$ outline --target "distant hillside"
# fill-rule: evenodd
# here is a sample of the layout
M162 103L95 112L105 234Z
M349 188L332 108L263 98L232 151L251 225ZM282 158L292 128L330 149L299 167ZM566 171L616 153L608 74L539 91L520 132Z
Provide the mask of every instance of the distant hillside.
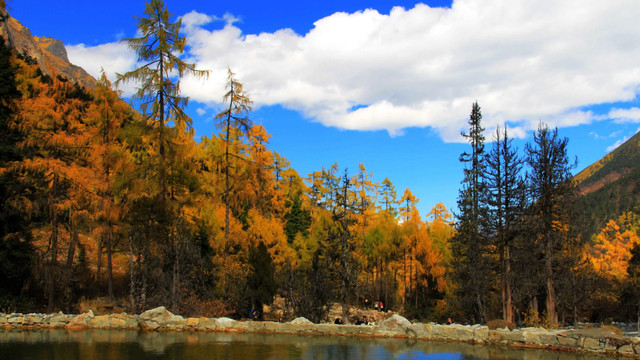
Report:
M581 217L581 224L586 231L585 235L589 236L597 232L605 225L608 220L616 218L624 212L628 211L640 204L640 132L632 137L613 151L575 176L578 182L581 195L576 205Z
M83 69L81 67L71 64L68 59L66 49L60 40L50 38L33 36L30 31L14 18L9 17L6 21L0 24L0 34L11 47L21 54L25 54L36 59L41 68L44 73L50 76L60 76L87 88L94 88L96 84L96 80Z

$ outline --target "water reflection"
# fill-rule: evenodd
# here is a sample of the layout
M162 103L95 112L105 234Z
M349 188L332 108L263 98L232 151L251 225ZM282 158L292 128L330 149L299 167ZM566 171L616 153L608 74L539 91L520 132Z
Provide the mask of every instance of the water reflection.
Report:
M503 347L493 347L460 343L431 342L418 340L375 338L249 334L178 332L144 332L120 330L86 330L82 331L50 330L0 330L0 358L21 360L30 359L70 360L89 359L119 360L138 359L187 360L220 359L237 360L241 359L274 360L302 359L309 360L357 359L442 360L516 359L537 360L593 360L607 358L600 355L566 353L549 351L516 349Z

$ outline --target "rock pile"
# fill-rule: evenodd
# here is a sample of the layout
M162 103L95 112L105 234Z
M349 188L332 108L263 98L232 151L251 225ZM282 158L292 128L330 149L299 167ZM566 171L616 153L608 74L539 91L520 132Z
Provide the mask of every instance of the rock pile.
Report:
M71 330L91 328L102 329L137 329L151 331L208 331L254 333L273 333L303 335L307 334L349 336L393 337L440 341L450 341L534 348L590 352L614 355L630 356L640 358L640 337L624 337L605 329L569 330L548 330L537 328L525 328L510 330L506 328L491 329L487 326L475 325L471 326L458 324L448 325L413 323L395 313L377 326L363 325L338 325L327 323L315 324L304 318L299 318L287 323L269 322L237 321L227 318L187 318L173 314L164 307L159 307L145 312L139 315L118 314L95 316L91 310L80 315L56 314L0 314L0 328L11 329L64 328Z

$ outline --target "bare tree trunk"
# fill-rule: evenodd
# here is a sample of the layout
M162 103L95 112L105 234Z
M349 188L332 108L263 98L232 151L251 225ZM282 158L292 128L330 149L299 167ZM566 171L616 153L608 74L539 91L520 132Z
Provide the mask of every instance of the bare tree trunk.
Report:
M179 245L178 247L179 242L172 241L173 245L174 256L174 260L172 270L172 291L171 289L172 303L171 307L173 313L178 311L179 298L180 278L179 265L180 267L179 252Z
M58 230L58 226L57 211L53 203L53 198L57 191L58 179L58 175L54 174L53 178L52 194L49 199L49 205L51 228L50 244L49 245L51 253L50 254L50 260L48 266L48 270L46 275L47 281L48 313L53 313L55 308L55 275L57 272L57 252Z
M505 260L504 280L505 302L505 309L504 316L505 320L511 323L514 323L513 302L512 298L511 281L511 253L510 246L507 244L505 252L506 253Z
M77 244L78 240L78 236L77 227L74 225L70 219L71 236L65 267L66 271L69 272L72 270L73 263L74 259L75 251Z
M103 239L102 234L99 238L97 249L97 268L96 281L99 287L101 285L102 277L101 278L102 266L102 255L103 243Z
M109 232L107 235L107 240L106 244L107 250L107 261L108 283L108 292L109 300L112 301L114 297L113 294L113 282L112 259L112 253L111 236Z
M476 291L476 300L478 308L479 321L480 323L484 323L485 321L485 311L484 306L481 295L479 291Z
M143 252L142 256L139 255L138 260L138 266L141 270L141 278L140 301L139 306L146 307L147 294L148 282L150 274L149 273L147 264L149 253L147 246L145 246Z
M131 236L129 236L129 256L130 278L130 300L131 306L134 311L137 309L137 306L135 298L135 286L136 286L134 274L133 248Z
M406 302L407 294L407 274L406 253L406 249L403 249L403 292L402 305L404 309L404 307Z
M556 310L556 296L554 287L553 283L552 252L552 240L547 240L546 248L545 265L546 280L547 293L546 306L547 316L550 323L554 325L558 323L558 316Z

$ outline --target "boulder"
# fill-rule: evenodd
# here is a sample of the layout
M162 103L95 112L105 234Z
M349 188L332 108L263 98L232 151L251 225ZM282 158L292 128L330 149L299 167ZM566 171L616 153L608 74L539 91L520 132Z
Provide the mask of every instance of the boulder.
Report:
M171 330L185 330L187 323L187 319L179 315L175 315L171 313L171 315L168 319L164 327L162 327Z
M7 322L11 325L16 326L21 325L24 317L22 313L11 313L9 317Z
M109 323L110 327L113 328L120 329L124 329L128 328L126 319L121 318L117 317L112 317ZM137 323L136 321L136 325L138 325Z
M530 346L539 347L559 347L559 342L558 338L562 331L552 330L548 330L537 328L524 328L522 330L525 344Z
M291 324L297 325L302 324L313 324L313 322L303 317L299 317L289 322Z
M146 311L140 315L139 320L140 325L143 330L156 330L166 326L170 320L175 316L163 306L159 307Z
M217 319L217 327L215 328L222 330L229 330L235 328L236 326L237 321L234 320L226 317L222 317Z
M499 328L494 330L490 330L489 337L490 341L498 344L513 345L517 344L520 345L524 344L524 334L522 331L518 330L511 331L507 328Z
M107 315L106 323L106 327L116 329L139 329L140 325L136 316L123 313L121 314L117 314ZM102 321L96 319L101 318L101 316L96 316L93 321Z
M474 337L473 341L476 343L485 343L489 341L490 339L490 331L488 326L478 325L473 325L472 328L474 332Z
M211 318L200 318L198 324L196 328L201 331L211 331L216 330L218 326L217 323L217 319Z
M407 327L406 332L407 336L411 338L420 338L424 339L429 337L430 335L430 329L425 324L417 323L412 323Z
M194 317L190 317L186 319L186 325L187 327L196 328L198 327L200 320L199 318Z
M76 317L73 315L67 315L61 312L54 314L49 314L44 316L43 324L48 327L57 328L64 327L71 321Z
M44 316L43 314L39 314L31 313L32 314L28 314L24 315L22 322L22 325L27 326L40 326L42 325L44 320Z
M90 327L92 319L94 318L94 314L90 309L88 312L75 316L72 320L67 323L65 327L68 329L82 329Z
M270 333L279 333L283 332L283 324L277 322L271 321L254 321L246 323L249 332Z
M411 325L411 322L405 318L399 315L395 314L390 317L382 322L379 327L383 330L392 330L398 328L406 328Z
M317 334L319 333L318 329L318 325L311 323L297 323L290 322L281 324L281 328L283 333L303 335L304 334ZM335 333L331 335L336 335Z
M627 344L622 346L617 349L617 353L618 353L625 356L630 356L634 355L634 350L631 344Z
M91 320L90 318L89 325L93 328L110 328L111 326L112 321L111 316L107 315L100 315L98 316L94 316Z

